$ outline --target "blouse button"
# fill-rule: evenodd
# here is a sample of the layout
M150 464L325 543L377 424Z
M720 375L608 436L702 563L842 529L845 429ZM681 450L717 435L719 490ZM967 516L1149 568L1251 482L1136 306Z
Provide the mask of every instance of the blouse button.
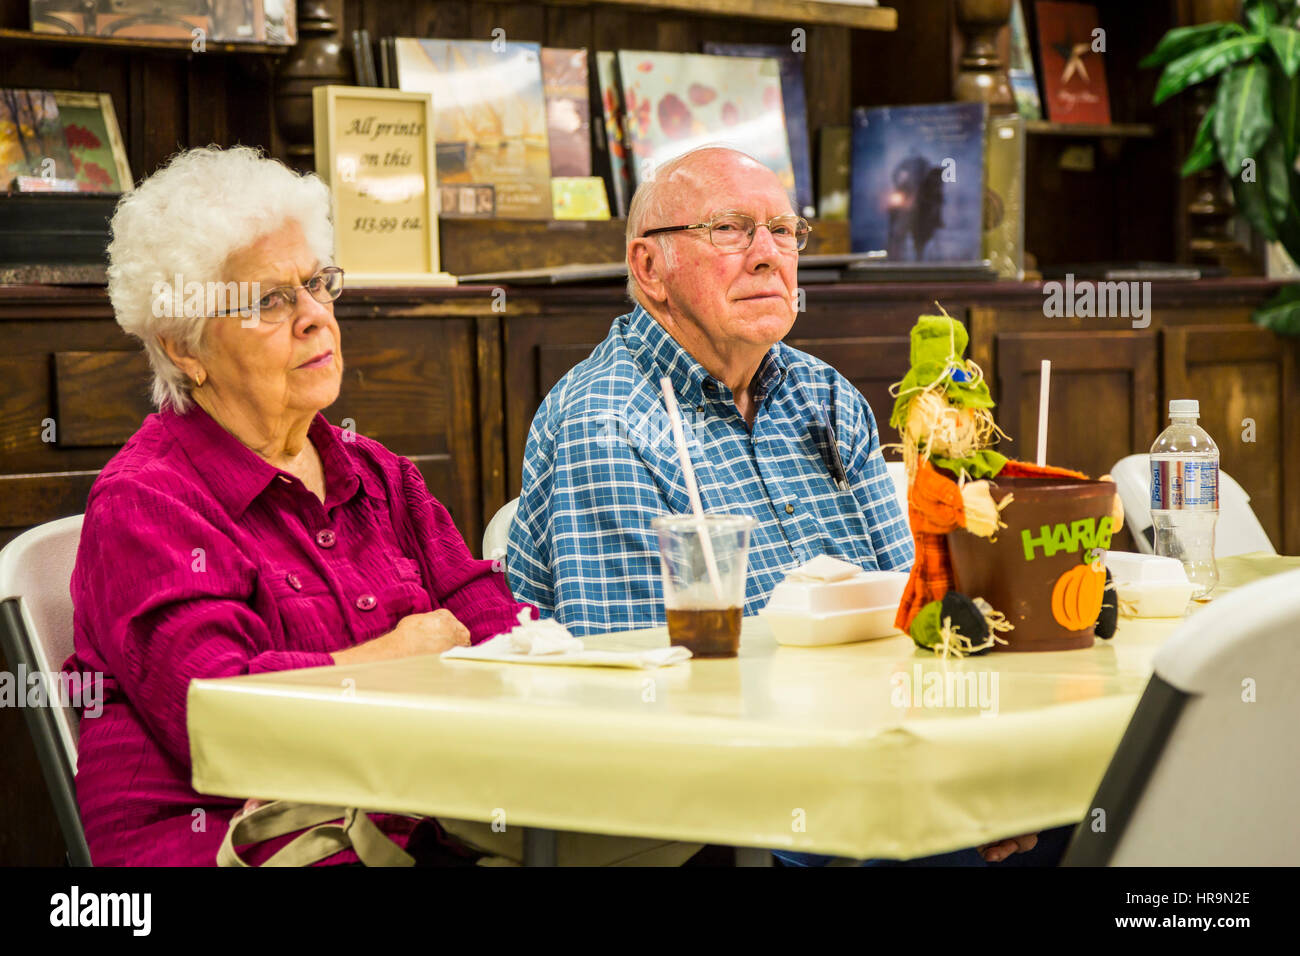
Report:
M794 510L794 504L786 503L785 510L787 514L793 514Z
M326 549L333 547L336 542L336 537L335 532L329 529L322 529L316 534L316 539L319 546Z
M300 577L295 573L291 572L286 575L286 582L295 590L302 590L302 583Z
M377 598L372 594L367 593L362 595L356 599L355 604L358 609L364 611L372 610L377 605Z

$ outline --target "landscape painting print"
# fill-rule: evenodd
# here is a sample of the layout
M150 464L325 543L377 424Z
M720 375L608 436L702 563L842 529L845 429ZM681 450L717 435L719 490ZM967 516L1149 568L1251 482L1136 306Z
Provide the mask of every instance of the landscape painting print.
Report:
M70 183L76 179L75 167L64 134L54 94L50 90L0 89L0 188L7 189L18 176L38 177L47 181L58 180Z
M1010 59L1008 72L1019 115L1028 120L1040 120L1042 116L1041 105L1021 0L1014 0L1010 22Z
M853 252L885 250L891 262L944 262L980 260L982 247L984 195L983 157L987 106L981 103L944 104L855 110L852 147L851 242Z
M626 128L633 159L633 178L639 183L640 174L690 150L707 145L728 145L752 156L773 170L794 204L795 180L785 128L779 64L775 59L622 50L618 52L626 115Z
M1038 29L1040 58L1047 118L1053 122L1083 124L1110 124L1111 119L1103 53L1098 48L1099 21L1097 8L1088 4L1064 2L1038 2L1035 7Z
M442 216L465 218L550 219L552 215L551 174L539 44L522 42L466 41L397 38L396 45L399 83L401 90L432 93L434 106L437 170ZM445 201L449 193L456 195L453 203Z

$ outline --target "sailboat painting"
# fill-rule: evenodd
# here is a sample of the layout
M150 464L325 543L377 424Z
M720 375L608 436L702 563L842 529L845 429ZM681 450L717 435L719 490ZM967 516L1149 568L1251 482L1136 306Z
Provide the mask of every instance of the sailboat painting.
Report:
M552 211L546 105L544 97L539 43L396 38L395 46L400 89L433 94L440 216L452 218L550 219Z

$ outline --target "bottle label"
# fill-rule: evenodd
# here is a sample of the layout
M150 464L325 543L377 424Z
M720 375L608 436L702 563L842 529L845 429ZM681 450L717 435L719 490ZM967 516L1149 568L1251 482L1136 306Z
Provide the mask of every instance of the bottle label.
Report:
M1151 510L1201 510L1210 511L1218 509L1218 476L1219 470L1217 461L1195 460L1153 460L1151 462Z

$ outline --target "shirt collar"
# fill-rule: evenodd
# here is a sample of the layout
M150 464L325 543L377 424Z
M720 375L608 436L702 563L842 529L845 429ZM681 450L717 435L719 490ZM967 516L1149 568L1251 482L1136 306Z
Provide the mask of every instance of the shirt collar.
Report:
M233 516L240 517L253 501L275 479L288 473L274 467L241 442L197 405L181 415L168 408L161 413L166 426L221 505ZM385 494L377 482L365 469L358 468L331 426L321 413L317 413L309 427L308 435L321 458L327 489L326 507L352 499L360 486L371 496L382 500Z
M729 387L716 379L652 316L640 304L626 318L625 339L636 361L646 374L652 377L657 392L659 376L668 375L680 404L687 406L700 406L706 401L718 400L734 404L734 397ZM785 381L787 367L778 342L764 355L755 377L754 400L757 405Z

